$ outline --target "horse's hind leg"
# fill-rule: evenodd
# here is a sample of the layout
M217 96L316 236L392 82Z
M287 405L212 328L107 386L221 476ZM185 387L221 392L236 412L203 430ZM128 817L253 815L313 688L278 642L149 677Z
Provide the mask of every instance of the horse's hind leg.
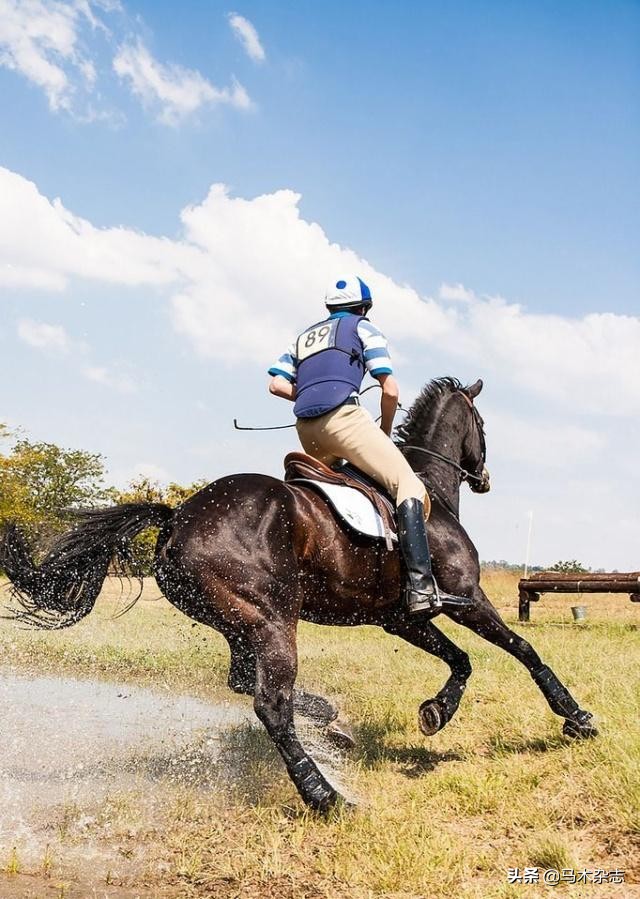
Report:
M593 716L588 711L581 709L569 691L548 666L544 665L539 655L527 641L507 626L480 587L476 586L473 591L475 601L472 607L446 613L454 620L475 632L480 636L509 653L526 667L554 713L565 719L563 731L566 735L583 738L597 736L597 730L591 722Z
M288 773L305 803L315 810L326 813L341 797L320 772L312 758L305 752L296 733L293 715L294 711L293 688L297 671L297 657L295 627L278 625L264 622L253 633L253 644L256 655L256 681L254 699L254 708L257 716L265 727L285 762Z
M230 648L231 655L228 682L229 688L235 692L253 696L255 691L256 669L256 655L251 643L246 637L236 634L227 634L226 638Z
M458 709L468 679L472 670L468 655L448 638L431 622L420 623L398 616L397 620L385 623L384 628L387 632L401 637L413 645L441 659L448 664L451 670L450 676L443 687L433 699L427 700L421 704L418 715L420 727L425 735L430 736L442 729L451 719Z
M237 634L227 634L226 638L230 648L231 656L228 683L229 688L235 692L253 696L255 692L256 676L256 655L250 641L244 636ZM321 725L328 725L338 717L338 709L324 697L302 690L294 689L293 694L294 712Z

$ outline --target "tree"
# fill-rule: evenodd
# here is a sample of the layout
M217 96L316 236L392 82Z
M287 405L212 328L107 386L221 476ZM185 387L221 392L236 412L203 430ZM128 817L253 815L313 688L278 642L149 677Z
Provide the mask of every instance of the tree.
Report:
M16 441L8 453L0 454L0 522L10 520L18 522L31 538L42 540L63 529L68 523L70 509L102 503L109 495L104 486L104 464L101 456L81 450L63 449L52 443L34 442L22 437ZM0 436L8 436L8 429L4 425L0 431Z
M554 571L562 573L571 574L585 573L591 570L575 559L573 560L562 560L557 562L548 569L550 571Z
M81 450L63 449L52 443L30 441L22 437L16 439L16 434L0 421L0 441L8 441L9 445L5 452L0 451L0 528L4 522L15 521L25 532L30 540L43 549L50 538L69 527L70 510L98 505L147 502L163 503L175 508L207 483L203 479L186 487L172 482L166 488L146 477L135 478L124 490L104 487L104 463L101 456ZM158 530L149 529L133 540L133 569L138 574L150 574Z
M199 480L188 486L171 483L165 488L157 481L153 481L144 475L135 479L123 490L111 489L109 493L111 499L115 504L148 502L155 503L163 503L174 508L181 504L190 496L206 485L206 480ZM134 538L131 544L132 548L132 556L131 560L134 573L140 576L152 574L154 554L159 528L149 528Z

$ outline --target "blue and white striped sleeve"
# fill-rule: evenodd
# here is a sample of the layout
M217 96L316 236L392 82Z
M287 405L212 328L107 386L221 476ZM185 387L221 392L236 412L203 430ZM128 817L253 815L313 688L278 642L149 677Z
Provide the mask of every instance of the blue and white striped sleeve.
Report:
M373 376L393 373L392 363L388 352L387 341L383 334L369 321L364 320L358 323L357 333L363 343L365 368Z
M275 376L281 376L287 379L289 382L294 383L296 379L297 361L295 354L295 344L291 343L287 349L269 369L268 374Z

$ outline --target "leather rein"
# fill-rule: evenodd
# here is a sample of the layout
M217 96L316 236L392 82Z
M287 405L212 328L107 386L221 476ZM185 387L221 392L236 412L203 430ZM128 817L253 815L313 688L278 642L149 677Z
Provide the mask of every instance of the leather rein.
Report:
M483 477L469 472L453 460L435 451L413 445L403 445L399 447L402 450L412 450L426 454L434 457L441 461L446 463L455 468L459 473L461 477L461 482L469 479L480 482L483 480Z

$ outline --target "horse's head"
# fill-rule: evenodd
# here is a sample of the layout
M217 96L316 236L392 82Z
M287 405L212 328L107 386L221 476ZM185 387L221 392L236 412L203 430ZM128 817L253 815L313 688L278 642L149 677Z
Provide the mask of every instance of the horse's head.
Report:
M483 380L479 379L473 384L460 390L470 410L469 425L465 433L462 448L461 465L465 473L462 478L467 481L471 490L476 493L487 493L490 489L490 476L486 464L486 447L484 431L484 422L474 403L483 386Z
M431 380L423 389L407 413L406 419L396 430L399 448L405 452L412 467L443 495L448 496L448 504L457 510L460 484L466 480L474 493L486 493L490 488L489 472L486 467L486 448L484 436L484 423L474 403L483 386L481 379L467 387L451 376Z

